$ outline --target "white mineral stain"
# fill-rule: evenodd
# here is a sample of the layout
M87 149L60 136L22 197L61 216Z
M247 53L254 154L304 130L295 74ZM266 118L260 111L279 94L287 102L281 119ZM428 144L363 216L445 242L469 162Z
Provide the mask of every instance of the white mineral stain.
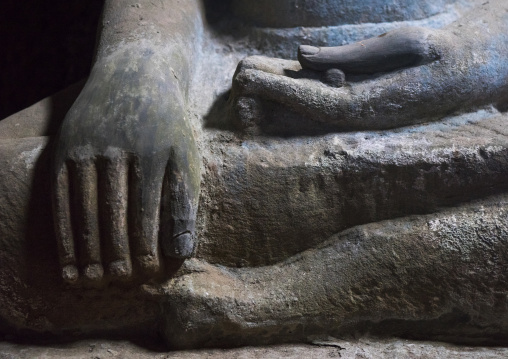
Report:
M43 147L42 143L40 145L33 149L28 151L24 151L20 153L20 160L24 161L25 165L25 167L29 170L33 168L37 159L43 148Z

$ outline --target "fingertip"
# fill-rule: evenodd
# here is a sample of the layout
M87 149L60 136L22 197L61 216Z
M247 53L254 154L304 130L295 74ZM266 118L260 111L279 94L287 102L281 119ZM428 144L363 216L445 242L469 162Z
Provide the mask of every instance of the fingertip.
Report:
M320 48L318 47L307 45L300 45L298 49L298 55L301 56L310 56L315 55L320 52Z
M67 265L62 268L62 279L67 283L72 284L76 283L79 276L78 270L76 266L74 265Z
M129 261L123 260L118 260L109 264L108 268L109 274L113 277L117 279L125 279L129 278L132 274L132 267Z
M304 68L313 68L312 64L313 64L315 59L312 58L319 53L321 49L317 47L306 45L300 45L298 49L298 53L297 57L299 62L303 69Z
M95 282L100 281L103 277L104 272L103 267L101 264L92 264L88 265L84 268L83 273L84 278L88 280L88 281Z
M345 76L344 72L339 69L335 69L333 68L324 72L322 79L325 83L332 87L339 88L344 86L345 82Z

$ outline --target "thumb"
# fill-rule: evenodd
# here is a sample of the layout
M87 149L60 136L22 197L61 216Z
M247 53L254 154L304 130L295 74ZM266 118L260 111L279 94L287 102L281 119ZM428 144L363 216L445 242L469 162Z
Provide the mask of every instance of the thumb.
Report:
M188 145L171 150L166 171L163 182L161 212L161 245L165 256L177 258L189 258L195 250L196 244L196 234L195 232L199 193L199 167L196 162L196 150L194 144L186 144Z
M434 61L440 57L431 49L430 35L435 33L435 30L416 27L410 27L392 31L370 39L343 46L331 47L316 47L305 45L300 46L298 52L298 59L303 68L307 68L319 71L325 71L329 69L336 68L351 74L366 74L392 71L404 67L420 65Z

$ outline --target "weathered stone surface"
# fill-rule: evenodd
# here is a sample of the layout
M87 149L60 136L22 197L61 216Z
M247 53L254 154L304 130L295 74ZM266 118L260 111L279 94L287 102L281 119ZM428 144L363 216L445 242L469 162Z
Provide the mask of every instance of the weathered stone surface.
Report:
M156 331L157 317L164 316L166 339L175 347L230 345L300 340L325 332L340 336L354 331L477 342L501 342L506 335L506 238L507 200L503 194L506 184L506 140L502 123L506 116L490 111L481 111L474 116L393 132L328 135L310 140L251 140L236 144L215 142L210 151L224 155L206 159L208 171L203 183L200 259L185 265L174 280L159 279L147 286L129 287L113 285L96 289L70 289L59 281L47 186L47 158L43 153L45 138L20 139L2 142L2 180L0 292L4 325L57 334L73 334L114 331L127 333L145 328ZM203 265L199 260L246 269L238 269ZM462 204L485 195L490 199ZM19 191L10 190L14 180ZM251 266L272 265L256 269Z
M190 258L196 246L195 224L200 185L200 162L193 133L186 115L186 98L195 60L199 55L198 46L203 25L200 1L194 0L185 2L169 1L159 6L175 9L174 16L169 16L156 5L146 0L132 6L122 1L109 1L105 4L104 17L110 19L103 23L94 66L83 89L67 114L56 139L52 161L52 191L54 219L62 277L66 282L78 285L84 283L99 286L111 281L125 282L140 277L151 278L163 271L162 255L178 258Z
M367 334L433 339L476 344L505 344L508 336L507 268L508 224L508 133L505 129L506 62L498 59L506 47L503 12L490 12L463 34L470 34L492 22L498 37L484 31L477 41L461 42L449 48L455 55L391 73L354 81L366 91L353 93L365 104L378 80L410 95L408 103L384 102L380 96L364 124L361 110L355 113L359 132L336 132L339 128L313 122L333 118L305 116L314 89L323 90L322 75L302 76L297 67L283 68L288 61L253 57L243 62L233 84L252 87L285 83L279 90L293 100L291 91L304 89L304 102L295 104L272 95L272 106L250 107L250 102L243 103L250 131L237 131L227 115L228 105L241 102L234 87L230 103L224 101L238 59L252 49L257 40L229 42L210 31L207 35L198 15L202 11L198 2L186 2L174 18L145 2L126 7L123 1L110 1L105 12L105 21L94 73L64 123L56 151L46 138L34 136L0 141L0 330L16 337L78 338L86 335L160 336L173 348L186 348L316 341L329 335L340 337ZM427 98L411 74L429 75L435 69L439 74L439 87L426 82L432 96ZM196 233L201 241L195 259L182 260L192 253L196 203L200 188L202 192ZM501 0L479 3L482 11L506 8ZM328 92L329 98L318 98L313 105L324 110L338 92ZM51 216L51 173L55 175L54 212ZM190 61L199 49L198 68L189 68ZM256 78L271 73L272 82L256 82ZM295 30L273 30L289 39ZM124 263L138 260L139 273ZM46 134L39 122L33 135ZM288 51L287 42L272 52ZM453 110L472 111L447 117ZM459 36L450 32L439 41ZM133 159L134 165L124 166L126 158ZM253 69L255 76L239 76ZM376 115L382 115L383 124L376 123ZM491 44L488 53L477 50ZM145 160L142 170L135 160ZM125 221L133 211L135 221ZM430 118L439 121L420 125ZM199 131L204 118L206 131Z
M505 191L508 166L507 133L504 129L505 116L490 110L457 118L450 118L442 122L393 131L347 133L301 138L278 139L265 137L237 143L217 142L210 144L211 152L206 159L206 171L204 193L200 206L203 223L202 242L197 255L212 262L230 265L263 265L273 263L320 243L331 235L352 226L406 215L431 213L443 206L450 206L472 199Z
M441 343L409 341L405 340L390 340L384 341L364 339L359 341L351 341L337 340L321 345L285 345L265 347L248 347L239 349L168 352L161 348L150 350L138 345L123 341L88 340L67 344L38 346L32 345L18 345L0 341L0 359L30 359L34 358L55 359L63 358L76 359L104 359L108 358L119 359L222 359L277 359L281 358L296 359L340 358L351 359L390 359L394 358L445 359L497 359L505 358L508 354L508 350L504 348L492 347L487 348L459 346Z
M324 26L363 23L374 23L426 18L439 13L444 7L456 1L450 0L441 0L432 2L410 1L393 1L388 5L382 0L371 0L359 2L354 1L312 0L300 3L282 1L275 3L268 0L262 0L255 3L245 0L232 0L233 11L239 16L260 26L269 27Z
M177 278L167 286L169 298L165 336L171 345L186 348L215 345L264 344L280 341L304 341L313 335L326 334L338 337L353 333L371 333L474 343L505 342L508 332L506 256L508 246L507 197L503 195L442 211L436 214L406 217L354 227L330 238L319 246L271 266L238 269L210 266L194 260L188 263L190 273Z
M113 330L140 331L144 324L157 321L158 305L138 287L117 287L106 290L93 289L87 290L72 289L64 285L59 277L59 268L53 224L51 212L49 165L47 138L41 137L0 141L0 286L0 331L30 336L30 332L45 333L79 335L93 331L107 333Z

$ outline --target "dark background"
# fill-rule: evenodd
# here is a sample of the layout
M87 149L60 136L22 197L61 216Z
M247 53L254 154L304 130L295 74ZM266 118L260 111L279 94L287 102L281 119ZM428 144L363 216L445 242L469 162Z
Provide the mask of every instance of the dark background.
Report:
M0 120L86 77L90 69L93 56L97 28L104 0L2 0L0 4Z

